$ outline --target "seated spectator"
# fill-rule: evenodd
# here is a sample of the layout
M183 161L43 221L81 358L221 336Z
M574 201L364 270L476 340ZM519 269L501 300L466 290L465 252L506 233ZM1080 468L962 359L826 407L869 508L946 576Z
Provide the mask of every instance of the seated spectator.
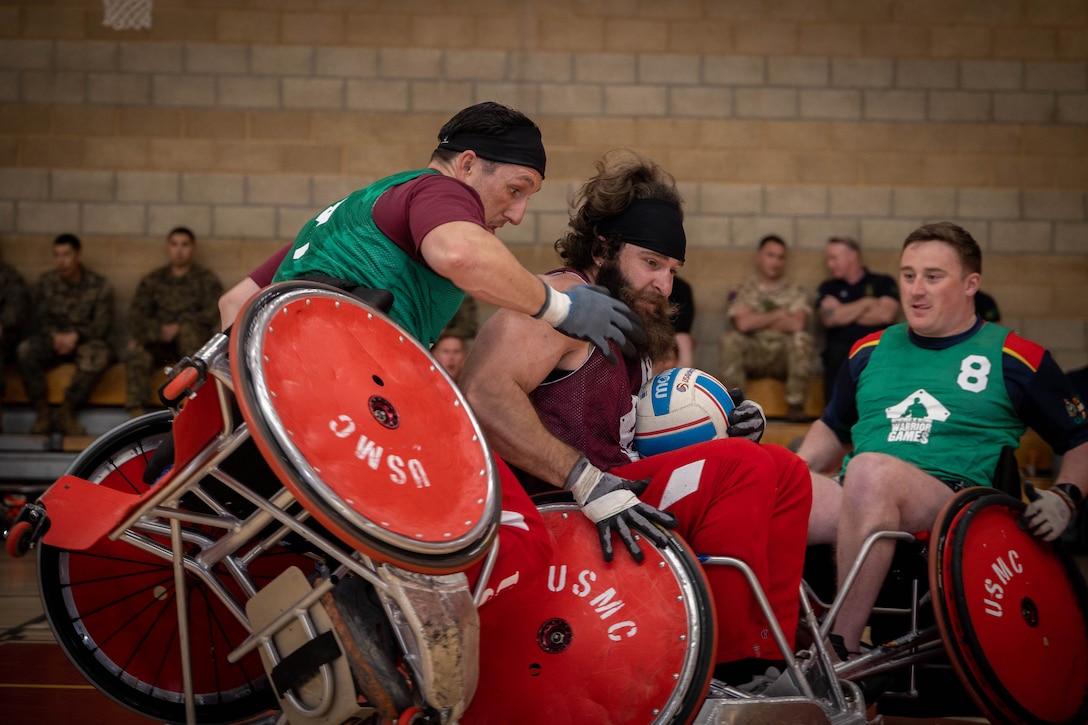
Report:
M66 435L85 435L85 427L76 420L76 412L89 398L100 375L112 363L113 351L107 339L113 322L114 291L107 279L83 266L80 239L73 234L62 234L53 241L54 270L42 274L37 284L33 301L33 322L26 338L18 345L17 355L26 393L36 412L36 418L31 428L31 434L48 434L56 430ZM45 373L63 362L75 362L76 371L64 394L64 399L53 421L47 395Z
M442 331L430 350L432 354L455 383L458 381L469 347L478 330L478 314L476 300L470 295L466 294L464 299L453 318Z
M431 353L454 382L458 382L464 364L467 351L467 341L461 336L444 331L431 349Z
M826 262L832 278L821 283L816 294L817 317L826 330L826 341L822 356L824 372L824 399L830 401L835 379L852 346L857 340L894 322L899 310L899 296L895 280L890 276L871 272L863 265L858 243L851 237L831 237L826 246Z
M729 291L727 312L734 329L724 334L720 342L721 381L729 387L746 387L748 376L776 378L786 380L787 421L805 422L811 419L803 412L812 373L815 340L806 327L812 310L808 294L798 285L788 283L784 276L787 259L786 241L776 235L767 235L760 240L756 256L754 273Z
M676 307L675 313L671 320L675 334L677 350L675 364L666 367L694 367L694 359L695 339L692 333L695 311L693 292L690 284L678 276L673 279L673 288L668 301Z
M15 360L15 348L21 336L27 312L27 291L25 281L17 269L0 260L0 368ZM0 433L3 433L2 402L6 389L6 378L0 373Z
M125 406L132 418L145 413L151 372L153 365L174 363L198 350L218 329L218 300L223 291L221 283L212 271L194 262L196 239L192 231L184 227L177 227L168 234L166 250L169 262L142 278L131 303L129 314L129 324L132 337L125 352L126 384Z

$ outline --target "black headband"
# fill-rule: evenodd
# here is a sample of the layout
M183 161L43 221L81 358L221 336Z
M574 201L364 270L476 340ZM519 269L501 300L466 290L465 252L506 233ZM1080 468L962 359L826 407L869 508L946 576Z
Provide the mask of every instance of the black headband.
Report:
M616 234L624 241L684 262L686 251L686 237L682 222L681 210L676 203L658 199L635 199L619 214L605 218L597 224L597 231L604 236Z
M498 135L487 135L475 133L464 133L445 138L440 141L438 148L460 152L472 150L481 158L495 162L519 165L534 169L544 178L546 162L546 156L539 128L535 126L519 125L507 127Z

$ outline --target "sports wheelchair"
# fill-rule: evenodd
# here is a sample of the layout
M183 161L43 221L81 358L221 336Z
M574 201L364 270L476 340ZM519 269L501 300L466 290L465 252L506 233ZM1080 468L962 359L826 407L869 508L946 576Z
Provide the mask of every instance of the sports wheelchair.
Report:
M477 422L459 392L430 354L384 314L343 291L318 283L279 283L250 301L229 335L218 335L178 368L161 393L173 408L130 421L99 438L37 502L26 507L7 535L7 550L18 556L37 546L40 593L49 624L67 657L100 692L146 717L173 723L580 723L864 723L865 703L849 672L835 672L809 593L799 596L814 646L793 657L755 576L742 561L694 553L675 535L666 548L648 547L642 566L623 556L606 565L600 558L594 529L569 500L552 498L538 502L556 554L547 574L503 593L478 610L496 554L501 505L495 465ZM788 661L785 674L760 693L713 680L715 611L701 568L730 565L743 571ZM474 590L464 571L481 569Z
M976 486L958 492L943 508L930 531L914 535L896 531L877 532L867 538L833 602L810 583L821 578L813 570L829 575L826 563L806 567L805 597L823 612L819 636L828 637L844 599L872 548L883 540L897 543L894 558L869 622L871 647L860 656L835 665L836 676L859 683L870 705L870 712L928 717L953 714L985 716L992 723L1048 725L1088 723L1088 588L1080 571L1060 543L1048 544L1029 534L1020 520L1026 504L1003 491Z

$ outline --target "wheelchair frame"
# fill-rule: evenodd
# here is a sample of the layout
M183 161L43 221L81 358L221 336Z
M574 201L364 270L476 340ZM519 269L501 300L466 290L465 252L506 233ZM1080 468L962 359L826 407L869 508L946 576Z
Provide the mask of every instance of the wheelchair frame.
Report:
M275 700L261 693L264 675L243 681L237 693L204 692L194 679L190 597L175 595L199 586L219 604L216 613L246 634L230 642L225 662L237 666L257 651L274 666L287 658L276 638L293 626L312 637L322 630L312 613L342 578L353 574L374 588L424 702L435 709L444 723L456 721L475 687L474 672L455 662L428 659L428 634L410 623L389 564L378 562L328 532L270 470L271 490L258 490L230 470L233 459L252 439L248 426L234 411L235 384L228 361L229 337L220 333L174 373L162 392L176 414L156 413L118 427L78 457L71 470L36 503L28 505L9 535L9 550L44 542L40 568L98 545L126 544L148 560L168 563L169 583L177 631L172 651L180 660L181 689L166 690L129 674L122 664L103 665L95 633L85 630L85 612L76 611L70 581L58 581L47 609L51 626L69 646L94 646L94 654L80 659L67 652L84 675L109 696L147 715L188 723L217 721L217 708L233 721L268 717ZM824 604L804 582L799 593L803 622L815 644L794 657L758 580L745 562L730 557L700 556L703 566L729 566L740 570L765 616L788 667L766 695L713 681L700 709L686 717L701 725L780 718L848 725L866 722L865 703L854 680L910 666L910 696L915 694L915 666L942 655L945 643L937 626L919 629L919 611L931 596L915 589L910 607L875 610L909 616L908 631L859 658L834 665L824 643L842 604L871 548L880 540L915 541L915 537L901 532L879 532L868 538L833 602ZM284 553L307 558L316 575L311 588L260 626L254 626L245 606L262 592L259 578L281 574L260 570ZM133 459L146 457L172 426L179 449L179 466L140 493L110 446L122 441ZM303 718L332 717L331 704L343 678L329 661L320 665L317 692L284 691L282 702ZM453 589L444 612L463 612L456 602L481 603L498 548L489 546L475 591L469 593L463 573L439 577ZM353 716L390 713L343 701ZM445 677L458 682L457 694L439 693L436 680ZM452 614L447 629L461 628L463 614ZM135 494L113 489L114 484L134 486ZM406 709L392 717L420 718ZM472 638L461 643L471 660ZM813 602L827 612L819 623ZM63 578L58 571L39 574Z

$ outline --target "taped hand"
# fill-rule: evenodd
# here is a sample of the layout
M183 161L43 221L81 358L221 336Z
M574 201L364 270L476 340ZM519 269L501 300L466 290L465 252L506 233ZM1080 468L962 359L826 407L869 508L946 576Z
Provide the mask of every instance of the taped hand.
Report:
M1064 491L1054 488L1037 491L1032 483L1024 482L1024 490L1030 502L1022 516L1029 531L1035 536L1049 542L1058 538L1068 525L1075 511L1075 504Z
M671 513L661 511L640 501L636 495L645 491L650 479L629 481L596 468L583 456L576 463L567 478L564 488L572 492L584 515L596 525L604 559L608 563L613 559L612 532L616 532L636 562L642 563L644 556L631 530L636 530L659 547L666 547L669 538L657 525L672 529L679 523Z
M600 349L610 363L616 364L617 360L608 343L609 339L615 342L628 354L634 354L634 345L645 341L645 334L638 316L622 302L612 297L604 287L593 285L580 285L570 288L566 293L555 291L545 284L547 297L544 305L535 317L548 321L555 329L571 337L590 342Z
M727 419L729 426L727 430L728 438L745 438L756 443L760 441L766 426L766 419L763 409L758 403L746 399L740 388L729 389L729 395L734 403L734 409L728 414Z

